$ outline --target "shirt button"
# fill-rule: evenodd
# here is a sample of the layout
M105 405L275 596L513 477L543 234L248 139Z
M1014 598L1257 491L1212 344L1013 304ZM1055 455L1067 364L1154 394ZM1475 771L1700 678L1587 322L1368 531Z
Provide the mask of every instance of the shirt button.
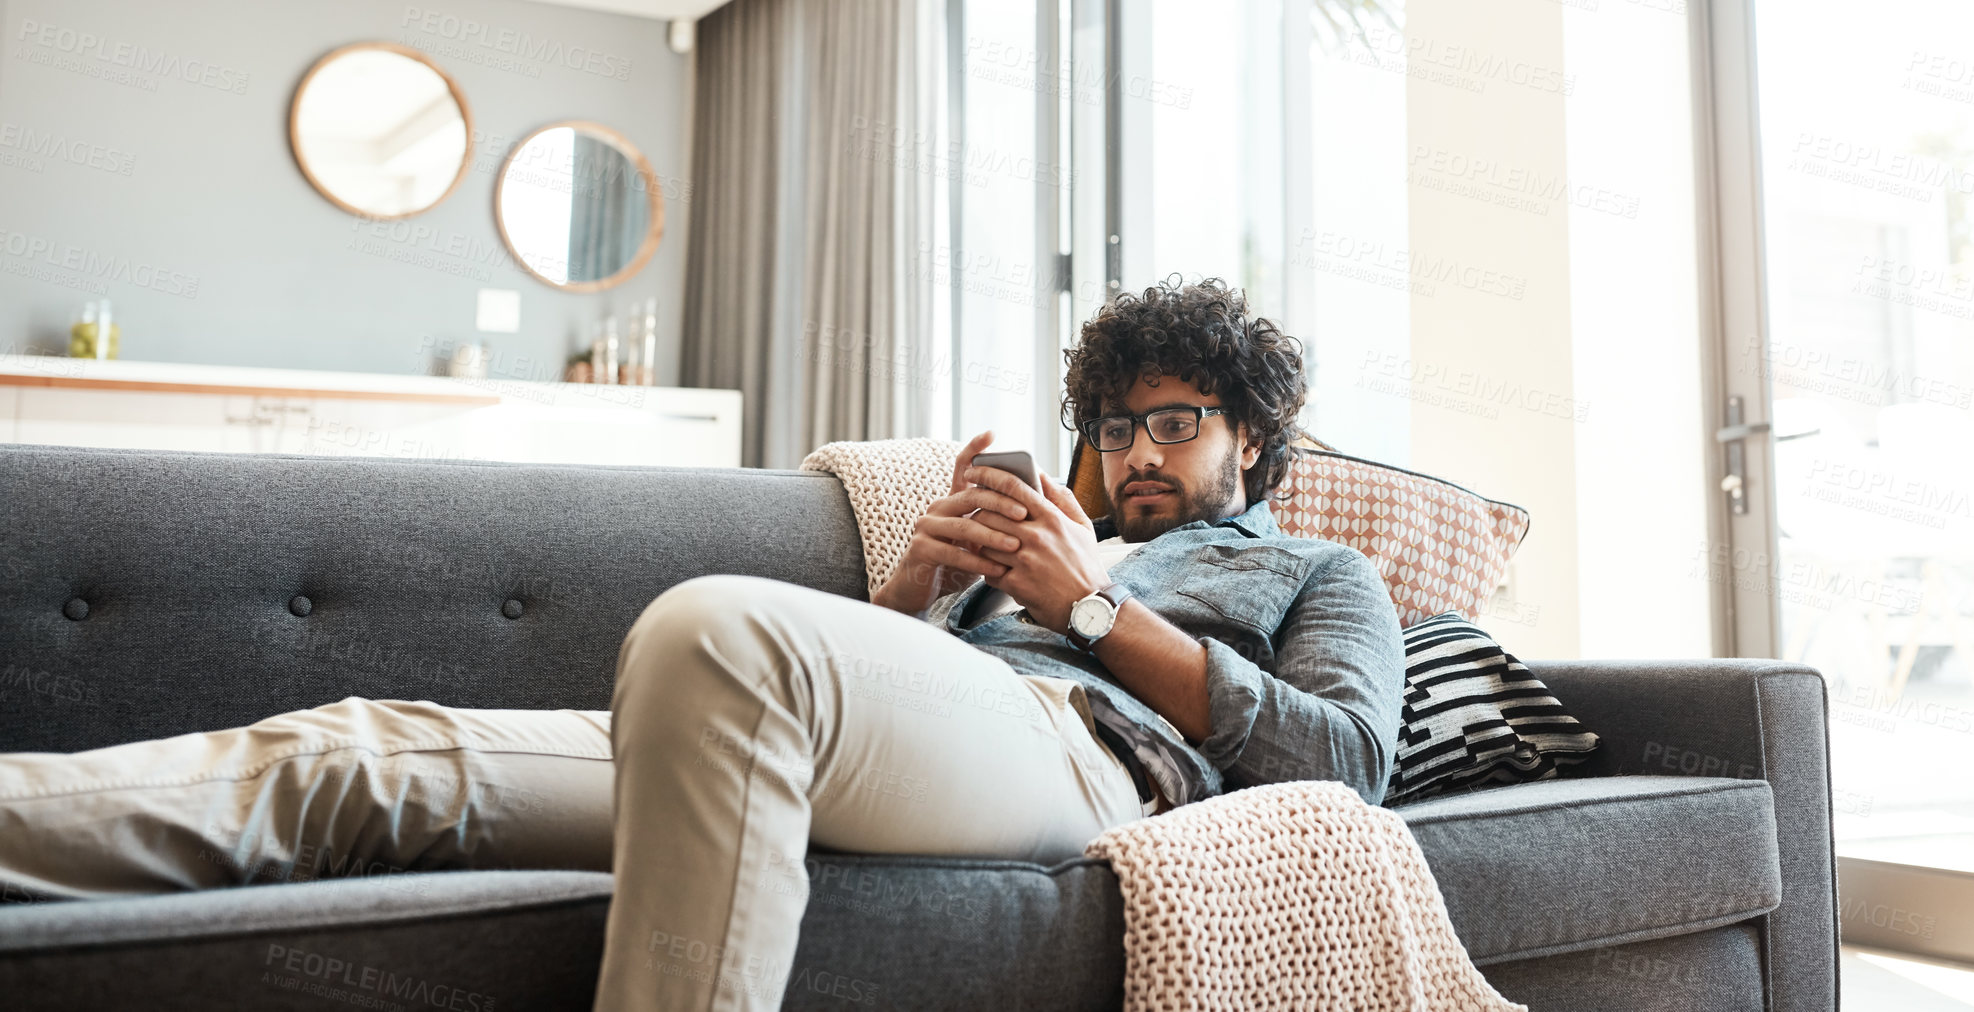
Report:
M524 613L524 605L517 599L509 599L502 605L502 613L506 618L518 620Z
M306 596L297 595L288 602L288 607L292 614L298 617L305 617L312 613L312 600Z
M64 615L71 620L80 621L86 619L89 613L89 603L78 597L67 601L62 610Z

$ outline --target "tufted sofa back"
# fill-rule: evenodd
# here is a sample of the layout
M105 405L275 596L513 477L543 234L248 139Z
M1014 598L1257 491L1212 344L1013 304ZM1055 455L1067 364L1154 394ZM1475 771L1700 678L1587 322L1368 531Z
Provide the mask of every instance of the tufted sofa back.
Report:
M0 446L0 751L76 751L129 741L247 724L269 715L355 696L430 700L461 707L608 709L618 645L636 616L660 592L697 574L738 573L773 577L864 600L862 547L847 497L833 475L775 470L576 466Z

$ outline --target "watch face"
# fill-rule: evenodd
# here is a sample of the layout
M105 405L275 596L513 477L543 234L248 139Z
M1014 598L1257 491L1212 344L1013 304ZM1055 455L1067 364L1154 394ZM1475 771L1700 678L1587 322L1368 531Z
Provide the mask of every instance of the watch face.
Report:
M1109 616L1111 612L1108 601L1101 599L1087 599L1078 601L1073 607L1069 622L1076 632L1086 638L1097 636L1107 631Z

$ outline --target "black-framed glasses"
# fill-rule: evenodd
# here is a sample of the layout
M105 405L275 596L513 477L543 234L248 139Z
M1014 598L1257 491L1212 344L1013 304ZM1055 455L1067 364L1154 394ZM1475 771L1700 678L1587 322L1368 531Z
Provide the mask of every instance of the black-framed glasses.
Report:
M1089 443L1101 452L1111 452L1126 449L1133 445L1140 422L1155 443L1168 444L1189 441L1197 437L1203 419L1208 416L1226 414L1226 408L1193 405L1159 409L1144 414L1107 416L1089 420L1083 424L1083 434Z

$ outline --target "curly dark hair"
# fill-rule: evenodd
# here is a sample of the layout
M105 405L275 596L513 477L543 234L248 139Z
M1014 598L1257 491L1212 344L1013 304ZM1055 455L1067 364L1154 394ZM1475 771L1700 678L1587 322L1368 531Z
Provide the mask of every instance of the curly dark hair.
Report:
M1188 285L1176 273L1138 296L1126 291L1115 296L1082 327L1079 345L1063 353L1067 364L1062 415L1065 425L1080 434L1084 423L1103 414L1108 406L1122 405L1138 379L1172 376L1195 385L1204 395L1219 395L1233 422L1246 424L1250 440L1260 444L1260 457L1242 476L1249 504L1256 503L1282 485L1290 466L1290 444L1301 432L1296 421L1307 395L1301 343L1266 318L1250 317L1244 293L1213 277Z

